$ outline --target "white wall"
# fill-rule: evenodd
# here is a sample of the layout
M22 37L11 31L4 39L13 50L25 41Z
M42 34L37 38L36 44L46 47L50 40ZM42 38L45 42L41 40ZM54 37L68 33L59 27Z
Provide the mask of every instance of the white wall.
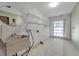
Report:
M28 24L28 28L31 29L34 39L35 43L34 42L35 45L39 43L41 41L45 40L49 38L49 26L42 25L34 24ZM39 33L36 31L39 30Z
M8 38L9 37L14 33L15 33L17 29L15 28L17 27L11 27L0 21L0 38L4 41L6 41ZM1 33L2 31L2 35ZM2 30L1 31L1 29L2 29Z
M65 24L64 22L64 36L66 39L70 39L70 35L71 37L70 32L70 15L61 15L63 16L58 16L52 17L50 21L49 20L50 28L49 26L50 34L51 38L53 35L53 21L58 20L64 20Z
M74 9L72 13L71 19L72 21L72 28L71 26L72 34L71 32L72 36L72 40L78 45L79 45L79 4L78 2Z
M32 24L28 24L28 28L31 29L34 37L35 45L38 44L42 39L42 41L49 38L49 26L48 25L36 24L30 23ZM26 33L25 29L26 31L25 27L27 26L27 20L25 20L18 26L14 27L8 26L5 24L1 22L0 23L2 26L2 39L5 41L11 34L15 33L19 35L27 34ZM37 30L39 30L39 33L37 33ZM1 36L1 31L0 32L0 38ZM1 30L1 26L0 25L0 30Z

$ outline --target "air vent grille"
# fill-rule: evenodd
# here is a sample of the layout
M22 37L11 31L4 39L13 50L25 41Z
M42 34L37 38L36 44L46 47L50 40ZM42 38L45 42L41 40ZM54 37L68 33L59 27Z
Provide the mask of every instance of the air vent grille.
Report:
M10 8L12 7L8 5L5 7Z

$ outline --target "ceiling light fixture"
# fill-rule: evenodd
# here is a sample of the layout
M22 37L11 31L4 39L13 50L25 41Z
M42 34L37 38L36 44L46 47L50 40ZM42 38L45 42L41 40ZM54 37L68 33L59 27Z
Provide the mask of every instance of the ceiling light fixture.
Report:
M53 3L49 3L50 8L51 7L55 7L58 6L59 3L57 2L51 2Z

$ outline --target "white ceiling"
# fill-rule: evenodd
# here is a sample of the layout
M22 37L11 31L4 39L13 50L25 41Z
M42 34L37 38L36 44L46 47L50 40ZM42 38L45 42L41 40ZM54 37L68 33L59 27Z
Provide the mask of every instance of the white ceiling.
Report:
M73 6L74 7L76 3L74 2L60 2L58 6L54 8L52 8L50 7L48 1L47 3L45 2L41 3L27 3L29 4L40 11L42 13L44 13L42 14L49 17L56 16L69 13L73 10Z
M16 2L13 3L10 2L6 3L7 4L9 4L16 8L23 10L25 13L29 11L32 13L34 12L35 13L39 12L40 16L41 14L41 13L45 16L49 17L56 16L57 15L58 17L58 15L70 13L73 9L74 5L75 7L76 2L60 2L58 6L54 8L49 7L49 2L18 2L14 3ZM2 5L3 3L1 1L0 5ZM39 16L38 14L37 16ZM5 5L5 4L4 4L4 5Z
M25 2L25 3L15 3L18 4L21 7L22 6L23 9L27 10L27 8L30 8L31 7L31 8L35 8L37 10L45 16L47 16L47 17L58 16L59 15L70 13L73 10L73 8L75 5L76 4L75 2L60 2L58 6L54 8L49 7L49 3L48 2ZM29 7L29 6L31 6ZM23 6L22 5L23 5Z
M77 2L60 2L58 6L54 8L49 7L49 2L0 2L0 6L9 5L10 5L14 8L18 10L18 11L22 13L22 12L26 14L29 12L30 13L43 19L43 20L47 20L48 23L48 17L51 17L65 14L72 12L73 9L76 3ZM32 19L31 21L33 21Z

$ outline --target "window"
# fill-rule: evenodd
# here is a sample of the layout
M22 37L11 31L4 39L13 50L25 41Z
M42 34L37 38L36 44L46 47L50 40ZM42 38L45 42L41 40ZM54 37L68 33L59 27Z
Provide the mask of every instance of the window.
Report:
M64 37L63 36L63 21L55 21L53 22L54 30L54 36Z

